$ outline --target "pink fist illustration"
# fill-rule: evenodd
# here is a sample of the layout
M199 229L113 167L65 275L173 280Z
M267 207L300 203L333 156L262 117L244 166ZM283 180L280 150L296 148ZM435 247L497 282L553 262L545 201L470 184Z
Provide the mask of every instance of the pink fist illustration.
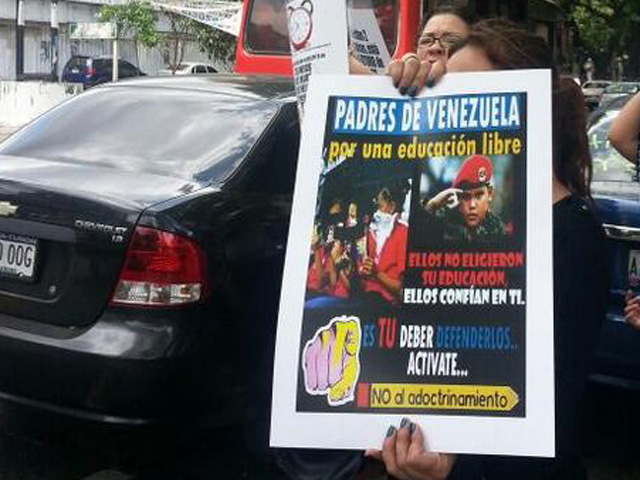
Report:
M303 354L303 367L306 391L313 395L327 395L328 403L333 406L341 405L354 400L354 392L360 369L359 355L361 334L359 317L342 316L335 318L326 326L318 330L312 339L307 342Z

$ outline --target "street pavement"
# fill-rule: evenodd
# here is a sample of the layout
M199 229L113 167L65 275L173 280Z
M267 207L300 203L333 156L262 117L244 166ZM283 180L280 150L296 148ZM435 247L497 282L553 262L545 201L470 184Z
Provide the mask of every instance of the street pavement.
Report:
M162 437L150 432L125 431L97 425L79 427L39 416L33 412L26 414L5 406L0 409L0 480L208 480L213 479L236 480L286 480L285 476L274 466L249 451L245 433L241 427L230 427L188 436L171 435ZM591 480L638 480L640 476L640 459L637 454L637 445L640 432L640 392L630 392L609 387L592 386L586 403L587 423L583 437L586 444L586 462ZM372 477L360 477L366 480Z

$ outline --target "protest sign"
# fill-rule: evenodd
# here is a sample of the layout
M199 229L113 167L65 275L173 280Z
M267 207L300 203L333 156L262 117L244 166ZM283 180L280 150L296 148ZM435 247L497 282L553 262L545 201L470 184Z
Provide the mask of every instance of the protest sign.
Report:
M554 405L551 181L552 172L550 72L533 71L448 74L440 84L416 99L399 96L387 77L322 76L314 79L307 104L284 275L276 350L271 441L274 446L338 448L379 448L388 426L407 416L425 428L431 449L446 452L554 456Z
M372 2L360 2L357 6L349 4L348 11L349 36L351 43L351 52L357 59L361 63L374 73L382 74L391 60L391 58L372 5Z
M288 0L287 5L288 25L293 67L295 89L301 113L305 103L309 80L312 74L333 74L348 73L347 26L347 16L345 2L341 0L325 0L321 2L313 0Z

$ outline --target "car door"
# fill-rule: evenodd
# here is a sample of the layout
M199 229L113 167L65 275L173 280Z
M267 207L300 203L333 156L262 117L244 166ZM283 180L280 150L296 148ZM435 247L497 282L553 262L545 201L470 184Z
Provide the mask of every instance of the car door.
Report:
M593 159L593 175L592 190L598 214L606 232L609 260L610 292L607 319L603 328L597 356L596 377L607 382L629 386L636 383L640 388L640 333L635 331L625 323L623 311L626 291L630 289L640 295L640 185L636 166L623 157L612 147L607 138L607 134L613 120L618 114L619 110L609 110L588 131L590 147Z

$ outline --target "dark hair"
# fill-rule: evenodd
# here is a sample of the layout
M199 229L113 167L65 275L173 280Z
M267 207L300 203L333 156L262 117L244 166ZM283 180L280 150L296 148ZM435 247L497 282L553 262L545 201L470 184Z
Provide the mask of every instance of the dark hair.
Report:
M403 211L403 204L406 195L410 190L411 186L408 180L399 180L381 188L377 193L380 195L389 203L393 202L396 207L396 211L401 212Z
M458 17L471 27L478 19L473 11L465 7L449 5L441 5L443 6L438 6L429 10L428 14L423 21L420 31L421 34L430 18L439 15L453 15Z
M584 97L582 91L572 78L567 76L561 76L554 92L554 147L553 169L557 180L564 184L569 190L583 198L590 199L591 195L590 187L593 171L592 160L588 144L587 129L587 114Z
M511 21L500 19L489 19L480 21L473 25L468 37L450 50L450 56L466 46L472 46L482 49L496 69L525 69L548 68L552 73L553 97L553 170L556 179L562 183L572 192L584 198L590 198L590 185L592 174L592 165L586 133L586 115L582 93L573 80L559 78L553 59L552 53L546 41L540 37L534 35Z
M450 49L450 56L465 46L474 46L482 49L495 67L501 69L550 68L555 76L555 67L550 48L545 40L530 33L517 24L508 20L497 18L492 18L479 21L473 25L467 38Z

